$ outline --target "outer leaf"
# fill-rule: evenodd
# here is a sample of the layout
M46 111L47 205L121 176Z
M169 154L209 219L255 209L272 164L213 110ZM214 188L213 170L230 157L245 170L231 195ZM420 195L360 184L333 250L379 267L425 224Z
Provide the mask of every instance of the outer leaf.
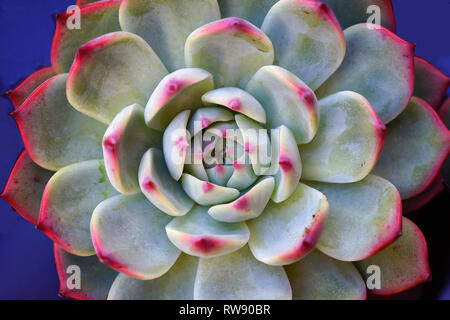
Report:
M443 190L445 189L445 181L441 172L436 177L424 191L417 195L402 202L403 214L406 214L420 209L424 206ZM444 169L444 164L443 167Z
M117 275L117 272L101 263L96 256L84 257L73 255L67 252L55 243L54 246L54 255L60 283L60 294L65 297L83 300L105 300L112 284ZM81 286L79 289L75 288L69 288L68 284L72 282L71 275L73 274L74 266L79 268L81 275Z
M336 259L344 261L355 261L364 259L379 251L395 240L401 233L401 221L402 215L400 194L388 180L372 175L370 175L361 181L349 184L311 183L311 186L319 190L325 194L330 204L330 213L317 246L320 251Z
M378 6L381 19L381 25L395 33L395 20L391 0L321 0L330 6L337 18L342 28L345 29L353 25L369 21L368 19L378 12L378 9L371 6Z
M190 67L199 67L210 71L214 76L216 87L223 87L227 86L243 88L250 78L253 73L263 66L272 64L274 56L273 46L269 38L259 29L247 21L233 17L216 21L208 24L197 29L191 33L186 41L185 50L185 57L186 65Z
M177 261L167 273L156 279L144 281L135 279L124 274L119 274L115 280L108 295L108 300L193 300L194 284L198 262L198 258L183 254L181 254Z
M218 0L222 17L238 17L249 21L258 27L261 26L265 16L270 9L278 0L244 0L246 1L238 0Z
M201 96L205 93L213 89L214 83L212 75L207 71L197 68L186 68L175 71L163 78L152 94L146 106L145 113L146 122L148 126L157 130L163 131L166 127L179 112L187 109L194 110L201 106Z
M113 32L90 41L79 48L68 78L67 89L67 97L72 106L78 110L106 124L112 121L116 114L125 107L135 103L145 105L152 92L160 81L168 72L150 46L139 36L125 32Z
M439 115L441 119L448 129L450 129L450 98L447 98L440 108L439 111ZM445 182L447 188L450 188L450 157L449 159L448 155L442 167L442 172Z
M327 5L317 1L284 0L279 2L272 7L265 18L261 28L272 40L276 53L274 63L291 71L306 83L311 89L315 90L335 72L344 59L346 45L343 33L333 13Z
M67 78L67 74L62 74L49 79L36 90L13 114L18 125L27 150L30 156L38 165L49 170L57 170L73 163L102 157L101 140L106 128L103 124L87 117L73 109L67 100L65 92Z
M364 300L366 297L366 288L365 283L358 271L352 263L335 260L315 250L298 262L285 267L285 269L291 284L293 292L293 299L300 300Z
M366 99L357 93L349 91L342 91L319 101L320 113L320 121L318 133L310 144L299 146L303 167L302 179L338 183L345 183L358 181L364 178L374 167L382 148L385 135L385 127Z
M161 58L169 70L173 71L184 67L184 45L187 37L195 29L215 20L220 19L220 11L216 0L173 0L169 1L163 0L124 0L120 9L120 24L123 30L139 35L144 38Z
M89 226L92 214L98 203L116 194L115 190L108 182L104 165L102 160L92 160L71 165L60 170L51 178L45 189L41 205L38 226L36 226L64 249L73 254L81 256L87 256L96 254L92 243Z
M196 256L205 257L213 257L227 254L239 249L246 244L249 238L249 231L245 223L238 223L232 224L219 222L211 218L207 213L207 208L198 206L195 206L193 210L185 216L173 219L166 227L167 234L172 243L185 253Z
M68 72L71 67L78 49L82 45L91 40L108 33L121 30L119 23L119 11L120 1L101 1L103 2L94 3L82 6L79 10L79 18L80 24L79 28L73 26L75 18L76 11L64 12L56 16L56 28L53 40L51 57L53 67L57 73L61 73Z
M239 222L258 217L263 211L270 199L275 185L273 177L266 177L262 179L244 194L234 201L230 203L212 206L208 211L208 214L212 216L216 220L230 223L233 222Z
M6 93L9 98L13 104L15 109L19 107L34 90L51 77L55 76L55 72L54 72L52 67L46 67L36 71L24 80L19 86L14 89L7 92Z
M291 299L292 295L292 291L286 274L282 267L276 266L270 266L260 262L253 257L247 246L240 250L228 255L210 259L200 259L194 290L194 299L202 300L206 299L239 300Z
M27 151L23 151L19 156L11 172L5 187L0 197L9 203L13 209L17 211L20 215L30 222L35 225L38 223L39 213L41 201L45 186L53 174L53 172L44 169L35 164L29 156Z
M439 116L444 124L445 124L447 128L450 128L450 98L447 98L442 105L439 110Z
M388 127L385 145L373 173L386 178L396 186L400 193L403 200L408 199L422 192L432 181L438 172L450 149L450 133L429 104L419 98L413 97L404 112L395 120Z
M292 263L299 260L309 253L315 246L322 232L323 227L328 215L328 202L326 197L320 192L303 184L299 184L290 198L281 204L277 204L270 202L261 216L257 219L248 221L248 225L251 235L249 242L249 246L254 256L259 260L267 264L274 265L284 265Z
M95 209L91 221L91 230L92 238L97 255L102 262L110 267L135 278L144 280L157 278L166 273L176 261L181 252L171 244L164 231L164 226L171 221L171 217L163 213L146 200L142 194L128 196L120 195L101 202Z
M212 182L203 181L191 175L185 173L182 177L181 183L184 191L197 203L203 206L207 206L214 205L226 202L232 201L239 196L239 192L237 189L226 187L211 183Z
M367 98L383 122L388 123L399 115L405 108L412 95L414 84L414 45L398 37L385 28L363 23L350 27L344 31L347 47L345 58L341 66L319 89L316 93L318 97L322 98L339 91L346 90L355 91Z
M369 266L374 265L380 267L381 277L381 288L370 290L371 293L383 295L391 295L408 289L429 280L431 276L428 261L428 253L426 242L422 233L418 227L407 218L403 218L403 234L397 240L383 250L365 260L355 263L364 278L371 276L366 271Z
M181 216L190 211L194 203L185 193L181 187L170 175L164 160L162 152L158 149L154 148L150 148L143 156L139 169L139 182L142 191L149 201L159 209L167 214L175 216Z
M103 151L106 169L110 182L117 190L123 194L132 194L140 191L138 176L138 171L142 155L151 147L160 147L162 138L160 133L147 127L144 120L144 110L142 106L135 104L124 109L118 113L109 126L103 138Z
M422 99L428 102L434 109L438 108L441 102L450 83L450 78L426 60L419 57L414 57L415 77L415 83L413 95Z
M246 86L246 90L258 99L263 105L268 117L266 125L270 128L275 128L281 125L285 125L294 133L297 143L306 143L311 141L316 133L319 120L319 113L317 101L313 91L306 86L299 78L287 70L277 66L265 66L258 70Z

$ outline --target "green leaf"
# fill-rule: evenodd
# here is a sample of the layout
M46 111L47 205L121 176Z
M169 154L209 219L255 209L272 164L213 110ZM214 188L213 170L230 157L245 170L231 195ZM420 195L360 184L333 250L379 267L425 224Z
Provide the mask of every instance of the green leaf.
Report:
M276 151L276 157L275 161L277 168L276 174L274 175L275 181L275 188L272 197L272 201L279 203L284 201L289 198L296 188L300 179L302 171L302 167L300 155L294 135L286 126L282 125L277 130L276 137L272 131L272 149Z
M140 191L138 176L138 171L142 155L151 147L160 147L162 138L160 133L147 127L144 120L144 110L142 106L135 104L125 108L117 114L109 126L103 138L103 151L106 169L110 182L117 190L123 194L132 194Z
M248 242L249 236L249 231L245 223L222 223L211 218L207 213L207 207L195 206L191 212L184 216L175 218L166 226L167 235L174 245L184 252L191 255L203 257L213 257L227 254L237 250L242 247Z
M207 71L197 68L186 68L175 71L163 78L151 95L145 109L145 118L148 126L159 131L163 131L176 115L180 112L187 109L192 110L196 109L202 105L201 100L201 96L205 93L213 89L214 85L213 76Z
M197 109L190 119L188 125L188 129L192 138L202 130L208 127L212 124L216 122L233 121L234 117L232 113L224 108L216 107L210 107L204 108ZM202 98L203 98L206 94Z
M330 213L317 246L320 251L336 259L344 261L355 261L364 259L374 254L395 240L401 234L401 219L402 215L400 195L397 190L389 181L374 175L370 175L358 182L346 184L310 183L310 185L325 194L330 204Z
M439 107L443 97L449 86L450 82L450 77L449 77L443 73L433 65L424 59L419 57L414 57L415 82L413 95L427 101L435 110Z
M355 24L372 21L368 19L375 16L373 15L378 13L378 9L371 6L378 6L381 20L380 24L395 33L395 20L391 0L323 0L321 1L329 5L336 16L343 30Z
M244 0L246 1L238 0L218 0L222 17L238 17L247 20L257 26L261 26L265 16L270 9L278 0Z
M284 265L292 263L302 258L310 252L315 246L322 232L323 227L328 215L328 202L326 197L320 192L312 188L300 183L295 190L291 197L287 200L280 204L270 202L265 209L261 216L257 219L247 221L251 236L249 242L249 246L254 256L259 260L267 264L274 265Z
M97 257L98 256L82 257L70 254L55 243L54 246L54 250L55 260L59 278L60 286L60 293L63 297L84 300L105 300L112 284L117 275L116 271L101 263ZM78 267L80 272L80 288L74 288L68 286L73 282L74 267Z
M230 179L230 178L234 173L233 167L227 165L217 164L217 165L211 168L206 169L206 171L210 181L215 184L232 188L235 188L239 190L240 189L235 186L226 184Z
M145 105L156 86L167 73L166 69L152 49L143 39L136 35L126 32L113 32L90 41L79 48L74 62L69 74L67 86L67 97L72 106L83 113L106 124L110 123L117 113L127 106L135 103Z
M269 176L263 178L246 192L237 199L230 203L217 205L213 206L208 210L208 214L216 220L230 223L244 221L258 217L263 211L269 201L274 189L274 178Z
M135 278L144 280L158 278L167 272L178 258L180 251L172 245L164 231L164 227L172 218L154 207L142 194L128 196L122 195L111 198L102 202L95 208L90 225L94 246L100 261L120 272Z
M40 213L39 217L38 228L46 234L66 251L79 256L87 256L94 255L95 251L92 243L90 229L90 223L92 214L95 208L99 203L108 198L117 194L115 190L108 181L103 161L99 160L92 160L71 165L59 170L50 180L46 186L42 200Z
M419 98L413 97L404 112L397 118L388 125L386 141L378 162L373 171L373 173L385 178L393 183L399 191L403 200L408 199L422 192L431 182L438 172L450 149L450 133L431 106L427 103Z
M104 1L83 6L79 8L79 28L74 24L77 20L77 11L70 11L59 14L56 18L56 27L52 47L52 63L53 67L57 73L69 72L77 52L78 48L87 42L105 34L121 30L119 22L119 8L121 1Z
M311 89L315 90L336 71L344 59L346 43L342 31L334 15L327 5L317 1L284 0L279 2L272 7L265 18L261 28L273 42L275 53L274 64L278 65L289 70L305 82Z
M309 88L296 76L287 70L277 66L265 66L260 69L252 78L247 85L246 90L262 103L267 115L267 128L274 128L285 125L294 133L297 143L302 144L310 142L316 134L319 120L319 111L317 101L313 91Z
M187 67L196 67L205 69L211 72L214 76L215 83L216 87L238 87L243 88L253 74L261 67L265 65L269 65L273 63L274 53L272 44L269 38L259 29L250 23L239 18L232 17L212 22L197 29L191 33L186 41L185 50L185 59Z
M32 93L36 89L43 83L47 80L56 75L52 67L46 67L36 71L28 77L18 86L14 89L6 92L6 94L13 104L16 110Z
M383 122L388 123L398 116L405 108L412 95L414 84L414 45L400 38L383 27L378 27L372 24L366 24L362 23L351 27L344 31L347 47L345 58L340 67L316 92L317 96L322 98L342 90L350 90L361 94L369 101Z
M268 133L260 124L240 114L236 114L235 119L236 123L239 128L243 138L244 148L245 152L247 153L254 172L257 175L261 175L267 173L271 166L271 159L269 154L271 150L271 145Z
M381 251L367 259L356 263L358 269L367 282L371 282L373 271L369 273L369 266L378 266L381 278L380 288L370 290L371 293L382 295L392 295L406 290L431 279L431 274L429 269L427 247L425 239L419 228L407 218L403 217L403 234L397 240Z
M177 261L167 273L158 278L150 280L141 280L135 279L124 274L119 274L115 280L108 295L108 300L193 300L194 284L198 262L198 258L183 254L181 254Z
M203 95L202 100L204 104L209 105L219 105L224 106L228 108L233 111L240 113L252 119L261 123L266 123L266 115L264 109L260 103L255 98L245 91L241 89L232 87L226 87L213 90ZM224 121L229 121L233 119L223 120Z
M285 269L291 284L293 292L293 299L298 300L365 300L366 296L366 288L365 283L358 271L352 263L335 260L315 250L301 260L293 264L286 266Z
M186 155L190 146L188 134L186 128L189 118L190 110L186 110L181 112L175 117L171 121L164 132L163 139L163 150L165 162L172 178L177 181L181 178L186 160Z
M0 196L3 200L7 201L10 206L28 221L35 225L38 223L41 200L46 184L54 173L42 168L35 164L29 156L27 151L23 151L19 156L9 176L8 180L4 189Z
M142 191L149 201L159 209L168 214L174 216L181 216L190 211L194 203L186 194L179 183L172 179L166 166L162 152L158 149L154 148L150 148L144 155L141 161L138 174L140 186Z
M201 180L191 175L184 173L182 177L181 182L183 189L195 202L202 206L208 206L220 204L226 202L232 201L239 196L239 191L236 189L222 186L209 182Z
M49 170L55 171L71 164L82 161L101 158L102 154L101 142L106 126L101 123L87 117L72 108L66 97L66 88L67 74L62 74L51 78L39 87L13 114L18 125L27 150L31 158L40 166Z
M136 34L145 39L160 57L169 70L173 71L184 67L184 45L187 37L195 29L215 20L220 19L220 11L216 0L173 0L169 1L163 0L129 0L124 1L120 9L120 24L123 30Z
M252 255L247 246L240 250L227 255L209 259L200 259L194 290L194 299L199 300L277 300L284 300L291 299L292 295L292 291L286 274L282 267L278 266L269 266L255 259Z
M359 94L349 91L343 91L330 96L319 101L320 119L318 133L311 143L299 146L303 168L302 173L302 179L336 183L346 183L358 181L366 177L375 165L383 145L385 134L385 127L366 99Z

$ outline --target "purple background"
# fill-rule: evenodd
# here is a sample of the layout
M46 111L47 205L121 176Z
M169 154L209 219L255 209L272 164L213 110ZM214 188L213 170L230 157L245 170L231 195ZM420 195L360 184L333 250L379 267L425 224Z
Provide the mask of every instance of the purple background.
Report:
M0 200L0 272L1 276L0 289L0 299L56 299L59 286L53 255L52 242L43 234L13 211L5 201ZM0 93L13 88L37 69L50 65L51 44L54 30L54 14L64 11L75 0L0 0L0 37L2 45L0 52ZM397 25L397 33L400 37L417 44L416 55L425 58L450 76L450 42L447 37L450 27L450 3L446 0L425 1L421 0L393 0L394 9ZM441 193L434 201L419 212L412 214L412 218L424 232L429 244L433 277L433 281L407 293L411 297L423 297L431 299L450 299L450 287L445 283L448 282L450 233L448 230L449 222L447 194ZM14 121L8 114L14 108L6 97L0 96L0 151L0 187L4 186L10 171L23 147L19 131Z

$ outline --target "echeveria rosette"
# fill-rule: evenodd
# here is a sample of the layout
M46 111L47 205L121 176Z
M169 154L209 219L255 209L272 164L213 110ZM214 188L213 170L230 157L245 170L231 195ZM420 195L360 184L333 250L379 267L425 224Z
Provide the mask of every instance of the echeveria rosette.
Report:
M409 220L402 217L402 201L418 197L435 177L449 151L450 134L429 103L437 103L449 79L416 58L416 81L434 75L439 88L424 83L416 92L420 98L412 97L414 86L414 46L396 36L391 1L357 1L263 0L127 0L119 1L79 1L84 29L71 31L65 27L66 14L59 16L52 53L52 67L36 72L10 94L17 121L27 150L19 157L2 195L16 210L55 241L55 255L63 295L83 299L366 299L366 266L379 264L382 274L382 289L370 290L376 294L394 294L430 278L426 244L421 231ZM75 264L83 268L83 285L80 291L66 288L66 267ZM373 3L381 8L383 27L366 24L366 7ZM271 149L270 163L258 163L258 150ZM248 129L263 130L262 140L248 134ZM211 144L196 139L200 134L215 138ZM233 141L221 148L216 144Z

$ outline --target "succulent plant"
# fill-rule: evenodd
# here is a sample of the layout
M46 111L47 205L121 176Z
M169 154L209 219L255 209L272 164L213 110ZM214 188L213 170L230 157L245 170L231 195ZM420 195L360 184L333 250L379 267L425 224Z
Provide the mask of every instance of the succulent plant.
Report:
M16 110L12 113L18 124L26 149L19 157L2 195L20 214L55 241L55 256L63 296L87 299L365 299L371 266L381 270L381 287L370 288L371 294L392 295L426 281L430 276L425 238L416 225L402 215L402 203L420 196L435 178L450 149L450 134L435 111L450 80L431 65L414 56L414 45L396 36L390 0L323 1L299 0L125 0L121 1L79 1L82 25L81 30L67 28L68 12L58 15L52 53L52 67L37 71L9 94ZM78 265L82 273L82 288L68 287L67 266ZM367 22L366 8L375 3L382 12L381 27Z

